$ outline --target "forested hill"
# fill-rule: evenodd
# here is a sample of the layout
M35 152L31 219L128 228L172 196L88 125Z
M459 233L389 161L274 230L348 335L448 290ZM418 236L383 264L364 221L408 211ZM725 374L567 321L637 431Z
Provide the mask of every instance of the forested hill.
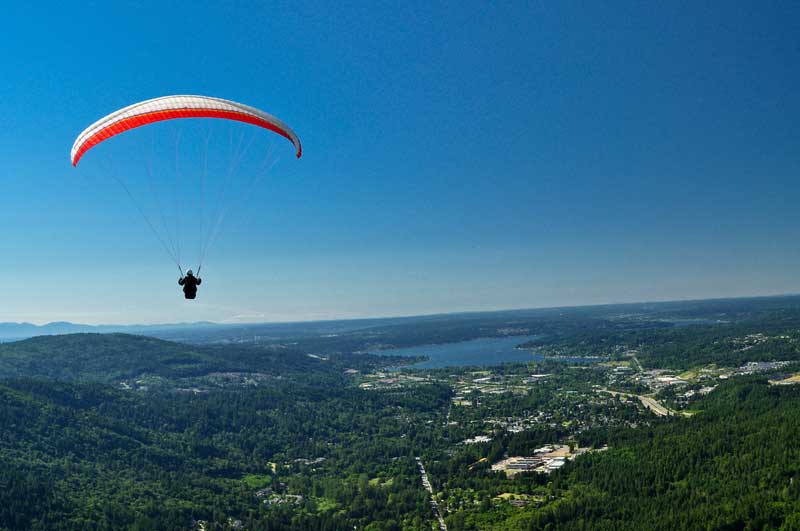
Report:
M0 530L106 530L199 529L198 520L206 521L206 529L234 529L229 522L241 519L245 529L342 531L355 529L395 530L404 529L431 529L431 513L426 493L421 487L414 457L418 448L431 446L430 430L409 428L412 415L422 427L433 420L449 403L449 389L434 385L376 394L319 380L320 373L312 373L302 380L276 379L265 385L201 393L148 393L127 391L100 384L28 380L0 381ZM286 494L303 493L303 503L268 505L258 492L264 489L281 500ZM366 527L376 521L386 525Z
M181 374L206 368L214 362L212 358L191 347L149 338L120 334L74 334L61 336L46 336L0 345L0 378L43 378L70 381L81 380L103 382L111 382L145 373L168 375Z
M800 386L770 386L763 379L752 378L748 381L728 383L700 403L702 410L690 419L680 418L635 430L620 430L609 439L610 451L590 455L555 475L553 484L569 493L543 509L523 512L493 529L631 529L667 530L684 529L800 529Z
M386 358L374 358L370 356L356 356L322 359L285 347L228 346L224 347L200 347L170 342L147 337L122 334L72 334L59 336L42 336L14 343L0 344L0 380L25 378L112 383L145 375L168 379L197 377L219 372L263 372L275 375L303 374L309 371L322 372L340 372L342 368L373 363L387 364Z

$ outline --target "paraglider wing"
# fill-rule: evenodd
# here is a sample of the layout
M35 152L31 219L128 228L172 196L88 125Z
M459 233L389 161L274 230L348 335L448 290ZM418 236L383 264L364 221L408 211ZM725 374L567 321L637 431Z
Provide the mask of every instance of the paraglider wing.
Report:
M157 98L138 103L119 110L97 121L82 132L77 138L71 150L71 165L76 166L83 155L94 146L125 131L160 121L183 118L217 118L237 121L259 126L277 133L291 141L296 150L296 155L299 159L302 154L302 147L299 139L289 126L277 118L258 109L232 101L212 97L188 95L178 95Z

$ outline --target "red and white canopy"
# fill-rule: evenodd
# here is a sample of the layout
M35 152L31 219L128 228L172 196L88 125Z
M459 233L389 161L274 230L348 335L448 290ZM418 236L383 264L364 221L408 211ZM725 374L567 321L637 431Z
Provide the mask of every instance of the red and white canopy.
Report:
M91 148L109 138L134 128L161 121L182 118L215 118L232 120L252 124L272 131L290 140L296 149L296 157L301 158L302 148L299 138L289 126L277 118L256 108L239 103L219 98L191 95L177 95L156 98L131 105L105 116L84 130L77 138L71 150L71 165L76 166L83 155Z

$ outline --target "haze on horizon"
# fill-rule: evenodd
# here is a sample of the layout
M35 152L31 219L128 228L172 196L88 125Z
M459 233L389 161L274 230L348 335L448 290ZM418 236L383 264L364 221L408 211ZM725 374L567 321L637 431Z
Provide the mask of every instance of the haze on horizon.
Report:
M192 9L152 2L137 6L8 6L1 44L8 67L2 81L0 151L4 189L0 197L0 321L107 323L266 322L388 316L629 302L798 293L800 198L800 5L792 2L674 3L663 5L512 4L501 9L470 1L453 8L424 2L377 6L333 5L323 2L216 10L211 2L194 2ZM246 222L230 226L208 258L197 302L184 301L176 283L177 273L116 183L71 168L67 154L76 134L100 116L131 103L158 96L182 93L208 94L259 106L288 121L304 142L303 160L284 156L241 214Z

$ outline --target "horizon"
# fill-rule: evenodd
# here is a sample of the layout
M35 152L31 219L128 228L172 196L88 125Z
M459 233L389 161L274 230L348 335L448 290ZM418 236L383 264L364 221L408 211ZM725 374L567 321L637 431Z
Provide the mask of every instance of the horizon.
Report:
M719 301L729 301L800 297L800 293L774 293L768 294L696 298L647 300L616 301L554 306L540 306L500 308L473 310L460 310L413 314L369 315L339 318L284 321L192 321L170 322L135 322L127 323L99 322L95 323L67 321L47 321L43 322L21 321L0 321L0 325L31 325L37 327L62 324L76 326L99 327L177 327L206 325L228 327L255 325L285 325L370 320L413 319L430 317L519 312L529 311L592 308L607 306L617 306L680 303L697 303Z

